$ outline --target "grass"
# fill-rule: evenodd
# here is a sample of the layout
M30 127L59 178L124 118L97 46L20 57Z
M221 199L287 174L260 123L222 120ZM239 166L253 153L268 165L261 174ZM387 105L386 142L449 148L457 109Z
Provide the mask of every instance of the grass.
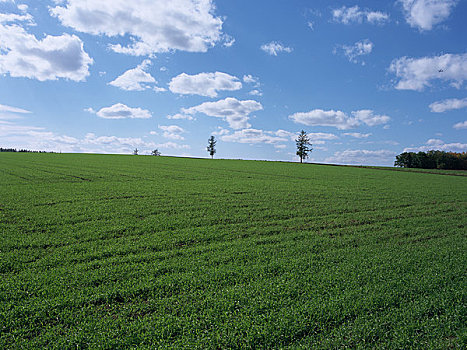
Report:
M467 347L466 310L466 281L467 251L466 236L467 182L465 177L374 169L270 162L186 159L162 157L70 154L3 154L0 159L0 348L99 348L112 349L135 348L312 348L461 349Z

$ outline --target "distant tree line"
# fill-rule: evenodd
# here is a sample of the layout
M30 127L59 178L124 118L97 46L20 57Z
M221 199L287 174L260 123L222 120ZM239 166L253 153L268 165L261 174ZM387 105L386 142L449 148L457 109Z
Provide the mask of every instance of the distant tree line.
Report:
M467 152L460 153L448 152L436 150L432 150L427 152L405 152L397 155L394 165L399 167L410 168L436 169L457 170L467 170Z
M20 149L18 150L14 148L1 148L0 146L0 152L13 152L30 153L52 153L54 152L39 151L23 149Z

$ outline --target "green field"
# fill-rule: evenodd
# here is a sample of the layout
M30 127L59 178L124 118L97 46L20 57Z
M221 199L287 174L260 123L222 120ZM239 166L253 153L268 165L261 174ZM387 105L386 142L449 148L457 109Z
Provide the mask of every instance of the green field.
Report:
M314 348L461 349L467 346L466 310L467 222L467 177L361 168L255 161L190 159L143 156L1 153L0 159L0 348L104 348L111 349L134 348Z

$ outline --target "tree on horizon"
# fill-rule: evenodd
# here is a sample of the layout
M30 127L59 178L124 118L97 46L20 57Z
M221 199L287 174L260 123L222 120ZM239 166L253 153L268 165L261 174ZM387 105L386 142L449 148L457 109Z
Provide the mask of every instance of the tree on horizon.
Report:
M212 159L213 159L213 157L216 152L215 146L216 146L217 141L216 141L214 136L211 136L208 140L207 152L210 154Z
M297 150L296 154L300 157L300 163L303 163L304 158L305 159L309 157L308 153L309 153L313 150L312 145L309 138L307 134L304 130L302 130L295 141L296 142Z

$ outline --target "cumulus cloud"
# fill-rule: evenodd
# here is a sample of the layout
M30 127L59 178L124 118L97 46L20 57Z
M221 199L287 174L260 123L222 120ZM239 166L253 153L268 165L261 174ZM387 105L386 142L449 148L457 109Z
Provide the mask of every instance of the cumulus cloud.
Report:
M217 127L216 131L215 131L211 134L218 136L220 136L225 135L230 133L230 131L229 130L222 127Z
M347 150L335 152L334 155L325 159L325 163L341 164L364 165L392 165L396 154L395 152L388 150L363 150Z
M436 80L449 81L453 87L460 88L467 77L467 54L445 54L439 56L416 58L403 57L392 61L389 70L396 75L399 80L394 88L404 90L412 90L421 91L425 88L431 86L431 81Z
M315 109L309 112L301 112L290 115L289 119L293 120L296 123L303 124L309 126L326 126L335 127L342 130L350 129L356 127L360 124L355 118L348 117L344 112L340 111L330 110L326 111L321 109Z
M343 135L352 137L360 139L367 138L373 134L369 133L361 133L355 132L353 133L343 133Z
M169 88L173 93L184 94L191 94L212 97L217 97L219 91L232 91L242 89L242 84L237 77L221 72L216 72L214 73L202 73L195 75L190 75L183 73L173 78L169 84Z
M109 107L105 107L96 112L91 108L85 110L91 113L95 113L98 116L105 119L128 119L126 118L135 119L144 119L151 118L151 113L147 110L139 108L131 108L126 105L121 103L117 103Z
M143 91L148 89L152 89L158 92L161 91L165 91L165 89L157 86L157 82L155 78L150 74L146 72L147 68L150 66L151 62L150 60L145 60L139 65L133 69L128 70L114 80L108 84L127 91Z
M221 140L231 142L254 144L260 143L273 144L289 141L295 141L298 135L298 132L292 132L280 129L276 131L271 131L249 128L236 131L234 133L230 134L228 130L221 128L217 134L222 135ZM324 144L326 140L333 140L338 138L336 135L328 133L308 133L307 135L314 144Z
M245 83L254 84L256 85L254 86L259 86L259 78L253 76L249 74L250 75L245 75L243 76L243 80Z
M184 140L184 138L181 134L185 132L185 130L179 126L175 125L170 125L168 126L158 126L159 128L160 129L164 131L163 136L166 138L176 140Z
M104 35L115 40L127 42L126 38L130 38L130 44L126 45L119 43L110 46L116 52L133 55L149 55L160 52L166 52L176 50L192 52L205 52L211 47L225 39L229 42L229 37L222 34L223 19L214 15L215 7L212 0L134 0L130 1L124 0L65 0L62 4L50 9L51 15L57 17L64 26L68 26L80 32L96 35Z
M457 3L457 0L399 0L402 5L405 14L406 20L411 26L419 29L420 30L431 30L436 25L446 20Z
M252 90L249 93L249 95L256 96L262 96L263 94L262 92L256 89Z
M342 111L315 109L309 112L301 112L290 115L289 118L296 123L303 124L309 126L322 126L335 127L340 130L345 130L357 127L363 123L369 126L374 126L387 123L390 119L390 117L385 115L377 115L371 110L366 109L352 112L352 117L350 117Z
M251 144L261 143L272 144L287 141L289 138L279 136L278 137L276 133L257 129L245 129L239 130L231 134L221 136L221 140L228 142L246 143Z
M446 143L439 139L429 139L424 145L417 147L413 147L405 148L403 152L417 152L421 151L426 152L432 150L438 150L450 152L467 152L467 144L457 142L453 143Z
M463 121L465 122L460 122L455 124L454 126L453 124L453 128L458 129L467 129L467 121Z
M167 115L166 118L170 120L194 120L194 117L190 115L183 114L177 113L178 114L171 115Z
M382 124L385 124L389 122L391 118L389 116L383 115L376 115L372 110L364 109L366 110L353 111L352 114L358 121L360 121L369 126L374 126Z
M289 47L287 47L280 43L275 41L271 42L267 44L263 44L261 47L261 51L262 50L270 55L275 56L282 52L290 53L294 50L293 49Z
M182 109L182 113L191 115L197 113L202 113L212 117L216 117L221 118L228 122L230 127L234 129L239 129L248 128L251 126L248 122L250 114L263 109L263 106L259 102L252 100L245 100L241 101L230 97L225 99L214 102L206 102L196 106Z
M31 17L27 14L19 15L3 14L0 18L0 74L8 74L12 77L24 77L41 81L54 80L61 78L76 81L84 81L89 74L89 67L93 62L89 55L85 52L83 42L75 35L64 34L59 36L45 35L43 39L38 40L34 35L27 32L22 26L17 23L8 23L19 21L32 21Z
M250 95L255 96L262 96L263 94L259 89L259 88L261 85L258 78L251 75L244 75L243 77L243 81L248 84L252 84L254 88L254 89L249 92Z
M333 20L339 23L346 24L357 23L361 23L365 21L372 24L383 24L389 20L389 15L385 13L378 11L374 11L367 9L361 9L357 6L349 7L343 6L337 9L333 9L332 12Z
M429 105L430 110L433 112L440 113L451 110L461 109L467 107L467 98L463 98L465 99L447 99L442 101L438 101L433 103Z
M344 54L348 59L351 62L356 64L360 62L360 57L371 53L373 48L373 44L370 40L367 39L356 42L354 45L344 45L340 46ZM361 61L361 65L365 65L365 61Z

